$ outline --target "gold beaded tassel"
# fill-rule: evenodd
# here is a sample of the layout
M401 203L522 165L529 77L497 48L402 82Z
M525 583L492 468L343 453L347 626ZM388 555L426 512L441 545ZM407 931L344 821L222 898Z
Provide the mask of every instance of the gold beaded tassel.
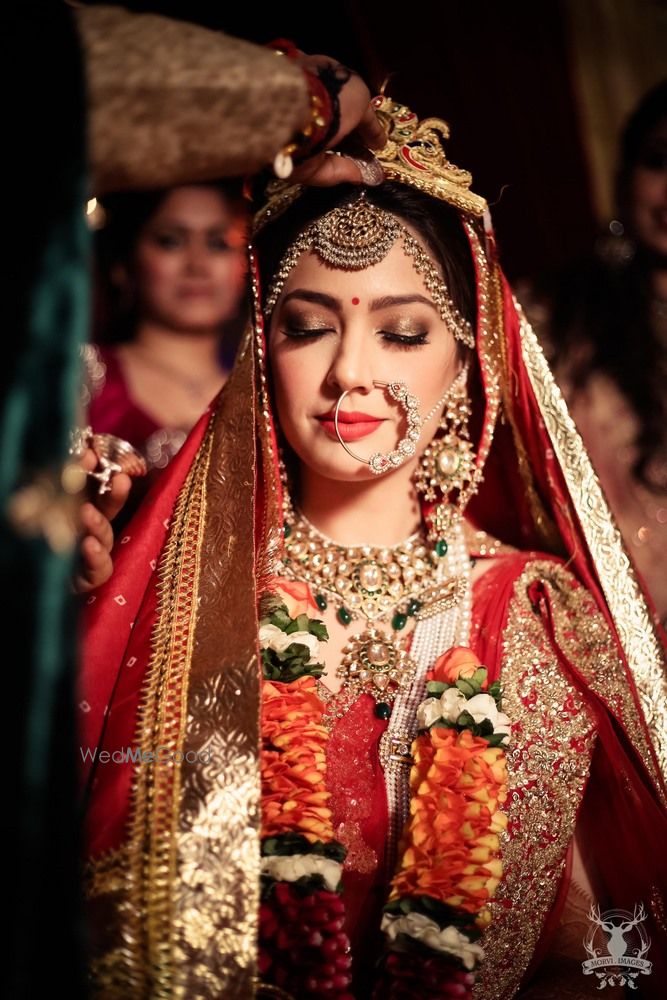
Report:
M251 279L253 310L252 320L253 328L243 349L253 349L257 375L256 384L256 408L257 430L261 447L261 459L264 471L265 494L264 503L263 537L258 548L258 593L262 592L276 574L283 546L281 496L282 489L280 461L270 407L270 400L266 370L266 344L261 299L258 262L253 246L248 245L249 272Z

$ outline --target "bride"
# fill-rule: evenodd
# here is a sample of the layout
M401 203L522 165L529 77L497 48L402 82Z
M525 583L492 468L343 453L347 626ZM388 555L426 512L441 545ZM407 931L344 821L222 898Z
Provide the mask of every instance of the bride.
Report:
M257 216L249 269L255 316L230 380L116 546L112 579L87 597L88 628L80 697L83 769L87 795L87 894L93 945L92 975L100 995L230 997L576 997L592 995L604 974L585 961L606 951L605 911L625 911L628 926L654 943L641 969L624 970L652 997L663 986L665 795L665 678L660 639L588 461L535 340L503 281L485 202L470 191L470 176L448 162L443 147L448 128L379 96L375 109L388 132L381 185L308 191L277 183Z

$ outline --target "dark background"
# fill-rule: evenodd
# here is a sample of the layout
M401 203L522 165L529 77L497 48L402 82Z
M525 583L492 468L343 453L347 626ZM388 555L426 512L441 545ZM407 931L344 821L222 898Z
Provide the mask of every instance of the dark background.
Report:
M576 105L571 83L566 11L558 0L519 0L504 4L474 0L394 6L391 15L387 4L374 0L264 6L160 0L123 4L133 10L152 11L199 23L260 43L285 36L305 51L332 55L360 72L374 91L389 76L388 94L423 116L445 117L453 129L448 151L451 161L472 171L474 189L490 202L500 244L503 262L510 279L535 276L589 250L597 229L585 153L580 140Z

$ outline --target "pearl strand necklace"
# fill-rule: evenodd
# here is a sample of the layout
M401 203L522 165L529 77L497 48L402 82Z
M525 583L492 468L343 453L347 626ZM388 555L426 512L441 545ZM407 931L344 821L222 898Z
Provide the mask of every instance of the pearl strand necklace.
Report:
M425 696L427 674L438 657L453 646L469 644L472 613L471 567L461 522L452 530L452 542L440 571L465 580L465 586L462 599L453 606L430 617L417 621L410 646L410 657L417 667L411 685L397 694L388 727L380 742L380 759L384 769L389 819L385 855L387 872L393 872L400 837L409 815L410 798L409 777L412 762L411 745L417 733L417 708Z

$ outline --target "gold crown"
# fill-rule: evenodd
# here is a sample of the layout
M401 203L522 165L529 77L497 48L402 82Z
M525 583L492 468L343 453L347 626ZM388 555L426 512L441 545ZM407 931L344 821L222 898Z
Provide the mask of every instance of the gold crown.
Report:
M411 186L445 202L464 212L481 217L487 207L485 199L471 191L472 176L469 172L455 166L447 158L443 144L450 136L448 123L436 118L429 118L419 121L416 115L405 106L397 103L385 95L379 95L371 101L376 114L387 134L387 142L384 148L375 154L384 171L386 179L398 181Z
M450 135L448 123L436 118L430 118L420 121L407 107L382 94L374 98L372 102L376 115L387 133L387 141L384 149L374 154L384 170L386 179L409 185L462 211L481 218L487 208L485 199L470 190L472 175L450 163L445 153L443 143ZM303 191L303 186L280 180L271 182L267 189L267 201L255 216L253 230L257 231L274 218L280 216Z

